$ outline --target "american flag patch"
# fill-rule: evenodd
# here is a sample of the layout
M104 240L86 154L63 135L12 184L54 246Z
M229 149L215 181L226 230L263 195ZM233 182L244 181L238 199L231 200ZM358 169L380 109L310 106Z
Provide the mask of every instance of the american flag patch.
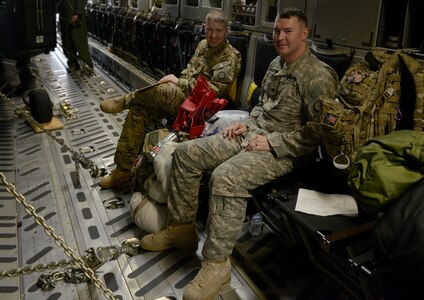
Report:
M340 118L336 115L331 113L326 113L324 117L323 118L322 122L327 125L334 127L336 125L337 121Z

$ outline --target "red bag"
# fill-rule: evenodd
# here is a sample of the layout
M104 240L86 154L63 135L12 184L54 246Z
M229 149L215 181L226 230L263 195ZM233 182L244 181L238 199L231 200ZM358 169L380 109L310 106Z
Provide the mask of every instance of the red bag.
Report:
M224 107L228 102L227 100L215 98L216 94L213 90L210 89L207 79L203 76L199 76L196 81L195 85L190 96L186 98L184 102L181 105L176 119L172 126L173 130L180 131L184 131L189 133L189 137L190 139L199 137L204 129L206 120Z

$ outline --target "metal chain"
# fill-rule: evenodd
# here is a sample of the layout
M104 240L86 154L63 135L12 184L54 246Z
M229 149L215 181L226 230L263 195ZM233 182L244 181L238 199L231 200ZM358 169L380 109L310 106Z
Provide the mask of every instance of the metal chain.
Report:
M116 260L123 254L130 256L138 254L140 249L139 240L135 238L125 240L121 245L98 247L97 250L90 248L86 250L87 256L83 259L92 270L96 270L107 262L109 261ZM57 282L62 280L66 283L71 283L78 284L83 282L92 283L92 281L84 272L81 268L70 267L62 271L57 271L50 274L41 274L37 282L37 286L41 288L41 290L46 291L54 289L56 286Z
M86 276L82 269L78 268L74 268L70 267L64 271L54 272L50 274L42 274L39 278L37 282L37 286L41 288L42 291L48 291L54 289L56 286L57 282L62 281L66 283L70 283L77 284L84 283L82 282L92 283L91 279Z
M23 195L18 193L13 185L8 182L4 174L0 171L0 179L3 183L7 191L15 196L16 201L24 206L27 213L34 217L35 221L44 228L45 231L48 236L53 237L56 244L64 249L65 254L72 259L77 266L84 270L84 272L89 279L93 281L97 288L101 289L107 298L111 300L115 298L111 290L107 288L103 285L102 281L98 279L92 269L86 266L86 264L82 258L75 256L74 251L66 243L63 238L56 235L55 231L52 227L48 225L43 217L36 212L34 207L26 201Z
M55 272L49 275L41 274L37 282L37 286L43 291L48 291L53 290L56 286L57 282L61 280L64 280L65 276L65 272Z
M26 275L30 274L34 272L42 272L48 270L52 270L63 267L75 264L75 260L59 260L61 261L44 264L40 264L33 266L27 266L15 269L12 269L5 271L0 272L0 279L2 279L8 277L13 278L11 277L16 277L20 275Z
M48 135L60 145L72 154L72 158L75 162L77 174L79 179L79 171L80 169L78 163L85 169L90 169L89 173L90 173L91 177L95 178L104 173L104 170L100 170L97 165L94 164L91 160L84 156L81 152L77 152L72 149L64 143L63 139L58 139L53 133L49 131L44 129L31 115L28 110L18 107L10 100L7 96L0 92L0 100L4 100L9 102L14 109L15 113L17 116L25 118L27 122L39 129Z

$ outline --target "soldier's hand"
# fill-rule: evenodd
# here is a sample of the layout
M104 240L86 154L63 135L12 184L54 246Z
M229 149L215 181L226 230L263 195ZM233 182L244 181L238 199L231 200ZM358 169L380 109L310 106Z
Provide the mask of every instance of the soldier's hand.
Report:
M176 85L178 83L178 79L175 75L171 74L169 74L165 76L160 79L159 82L164 83L168 82L172 83Z
M236 123L231 126L226 128L222 131L223 136L226 137L233 138L247 131L247 126L243 124L240 123Z
M73 12L73 13L70 18L69 23L73 26L79 26L80 24L80 15L76 13L78 12Z
M267 151L271 152L272 150L271 146L270 146L266 136L258 135L257 135L249 141L249 143L245 149L247 151Z

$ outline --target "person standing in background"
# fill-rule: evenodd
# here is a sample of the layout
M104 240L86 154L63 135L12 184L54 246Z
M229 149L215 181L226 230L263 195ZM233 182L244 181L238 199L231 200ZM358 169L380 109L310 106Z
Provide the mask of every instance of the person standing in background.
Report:
M58 3L59 21L63 50L67 59L68 69L69 72L74 72L80 70L81 67L78 61L79 59L85 63L89 69L93 70L93 63L88 48L88 44L87 21L85 8L88 0L62 0Z

